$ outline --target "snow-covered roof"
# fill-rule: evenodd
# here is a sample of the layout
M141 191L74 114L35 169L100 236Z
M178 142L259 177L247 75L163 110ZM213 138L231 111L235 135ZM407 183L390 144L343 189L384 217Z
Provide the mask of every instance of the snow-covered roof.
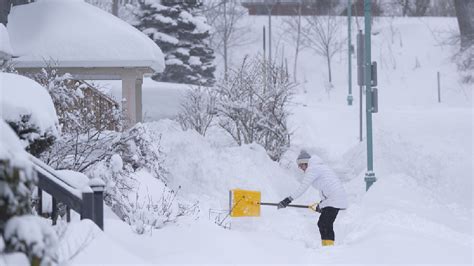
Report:
M5 59L10 59L10 58L13 53L10 43L9 39L9 35L4 25L0 23L0 60Z
M38 126L39 134L49 132L55 136L60 135L57 128L58 120L54 105L50 96L46 89L36 82L24 76L13 74L0 72L0 116L7 121L20 121L22 116L27 115L31 115L30 120L34 125Z
M45 60L52 61L57 61L60 67L151 67L154 71L162 72L164 68L164 57L159 47L144 34L124 21L104 11L81 0L38 0L37 2L13 7L9 16L7 28L10 36L10 40L16 56L20 57L14 60L17 67L42 67L46 65Z

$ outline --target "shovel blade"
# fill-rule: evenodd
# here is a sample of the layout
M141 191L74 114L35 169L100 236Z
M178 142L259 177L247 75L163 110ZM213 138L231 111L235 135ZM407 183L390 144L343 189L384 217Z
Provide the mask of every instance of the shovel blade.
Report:
M233 217L260 217L260 211L261 191L254 191L238 189L230 190L230 211L231 209L230 216Z

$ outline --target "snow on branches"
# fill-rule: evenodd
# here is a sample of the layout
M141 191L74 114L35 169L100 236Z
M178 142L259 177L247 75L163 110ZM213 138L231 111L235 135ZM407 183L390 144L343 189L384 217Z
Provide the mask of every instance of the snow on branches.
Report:
M216 119L217 125L226 131L235 141L238 145L256 143L262 145L273 160L279 160L281 156L286 150L290 142L290 133L287 128L288 108L293 92L294 85L289 81L289 76L283 68L257 59L250 60L245 59L239 68L231 70L227 80L219 81L214 88L204 89L200 87L193 88L188 92L182 105L182 110L178 118L183 129L193 128L203 136Z

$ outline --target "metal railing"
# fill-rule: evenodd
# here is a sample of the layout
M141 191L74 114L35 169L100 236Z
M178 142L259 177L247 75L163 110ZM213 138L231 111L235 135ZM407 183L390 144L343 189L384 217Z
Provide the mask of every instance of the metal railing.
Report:
M39 197L37 209L39 215L42 216L43 214L42 206L43 202L43 191L52 196L52 210L51 217L54 225L57 221L58 215L58 203L60 202L66 205L67 222L71 222L71 209L80 214L80 219L90 219L95 223L104 231L103 198L104 183L100 180L93 179L89 182L89 186L81 188L74 187L74 185L70 184L65 180L53 169L38 159L33 156L29 156L34 168L38 176L38 197Z

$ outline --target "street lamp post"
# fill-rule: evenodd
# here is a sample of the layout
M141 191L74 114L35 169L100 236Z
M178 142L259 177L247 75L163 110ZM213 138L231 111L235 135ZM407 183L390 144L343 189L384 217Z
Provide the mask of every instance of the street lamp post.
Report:
M365 177L366 187L367 191L377 179L373 170L373 147L372 124L372 112L374 111L373 104L373 97L372 80L371 45L371 0L364 0L365 29L365 75L366 97L366 129L367 137L366 135L367 147L367 171Z

